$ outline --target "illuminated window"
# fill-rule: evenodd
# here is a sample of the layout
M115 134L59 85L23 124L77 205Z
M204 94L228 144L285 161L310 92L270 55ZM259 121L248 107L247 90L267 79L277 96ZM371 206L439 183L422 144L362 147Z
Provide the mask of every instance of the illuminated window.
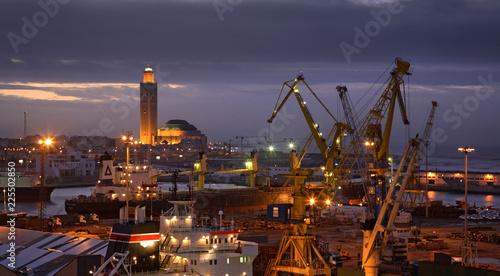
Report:
M243 257L240 257L240 263L243 263Z
M273 217L279 217L279 208L277 207L273 207Z
M226 259L227 264L230 264L230 260L231 259L227 258Z

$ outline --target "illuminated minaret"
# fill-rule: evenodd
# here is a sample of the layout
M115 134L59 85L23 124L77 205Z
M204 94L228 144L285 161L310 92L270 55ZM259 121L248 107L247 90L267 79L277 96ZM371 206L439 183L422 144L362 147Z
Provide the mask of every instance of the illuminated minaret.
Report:
M154 72L148 63L147 67L145 68L143 76L143 80L140 84L140 141L145 144L156 145L157 127L157 84L154 80Z

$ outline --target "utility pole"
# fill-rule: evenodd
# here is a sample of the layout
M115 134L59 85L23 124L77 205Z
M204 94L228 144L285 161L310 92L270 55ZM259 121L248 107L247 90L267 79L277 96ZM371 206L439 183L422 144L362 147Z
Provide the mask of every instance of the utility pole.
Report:
M126 146L126 191L125 195L126 203L126 221L128 221L129 217L129 175L130 169L129 171L130 156L129 151L130 145L133 141L133 137L131 136L131 132L126 132L122 137L122 139Z

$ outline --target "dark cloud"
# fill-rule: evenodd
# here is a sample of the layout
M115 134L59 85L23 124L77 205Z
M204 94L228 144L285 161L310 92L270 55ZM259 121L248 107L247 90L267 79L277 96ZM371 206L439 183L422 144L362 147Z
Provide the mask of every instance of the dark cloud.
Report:
M73 1L59 7L58 12L25 44L20 44L17 55L7 38L9 33L22 34L23 16L32 22L33 16L43 10L36 1L4 1L0 19L0 82L115 83L139 83L143 69L149 59L163 85L179 84L186 88L171 88L164 85L160 90L160 123L172 118L183 118L194 124L214 140L224 140L236 135L255 135L267 127L266 120L271 111L282 83L303 70L309 83L341 117L333 87L340 83L350 84L353 99L359 99L370 85L380 77L384 81L389 75L386 70L398 56L411 61L414 72L410 84L413 121L423 121L430 98L439 100L443 112L462 102L469 96L474 96L474 87L482 85L478 78L493 74L493 80L500 80L500 73L498 68L500 41L496 38L500 24L500 4L495 1L404 1L398 2L370 1L243 1L231 11L225 11L222 22L212 1ZM2 117L18 119L17 110L34 109L30 114L39 112L31 129L41 132L49 116L65 117L59 126L70 133L79 134L82 129L95 127L102 118L114 118L115 134L126 128L139 129L133 107L126 120L120 120L120 114L110 111L110 103L81 103L54 101L32 101L2 96ZM343 42L355 45L355 26L366 32L365 27L375 21L373 14L383 14L390 3L403 10L390 14L390 22L357 53L351 55L352 62L348 64L339 46ZM479 101L480 105L455 130L440 114L441 125L454 139L464 132L464 139L474 139L465 129L481 126L482 116L493 116L496 109L491 103L499 98L496 91L489 99ZM120 93L133 94L129 88L105 88L67 91L60 89L46 89L62 95L105 101L118 98ZM308 131L295 103L287 104L297 116L287 129L276 136L306 136ZM20 135L18 120L4 120L0 129L4 136ZM322 125L332 124L324 115L315 115ZM1 85L0 90L26 88ZM493 143L493 139L484 134L484 143ZM470 87L458 90L452 86Z

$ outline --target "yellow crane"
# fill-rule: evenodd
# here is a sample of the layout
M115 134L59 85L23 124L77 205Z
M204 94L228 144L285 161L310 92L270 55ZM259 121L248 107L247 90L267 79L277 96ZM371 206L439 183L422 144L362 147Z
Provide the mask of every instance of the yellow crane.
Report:
M305 81L302 72L293 80L291 80L284 83L281 90L272 115L268 121L268 123L272 123L274 119L292 94L294 95L305 118L311 134L326 162L325 167L326 177L326 181L329 186L333 183L332 172L334 168L334 159L342 157L342 139L346 131L352 131L347 124L337 121L331 113L316 95ZM329 134L324 138L323 134L320 130L319 125L314 121L310 112L306 105L306 103L302 97L300 91L296 88L301 81L323 107L334 121L335 123ZM286 86L289 89L280 104L280 99ZM330 139L332 139L331 146L327 144Z
M378 176L383 176L388 167L387 162L389 145L395 107L397 102L399 105L404 125L409 123L406 112L406 104L402 97L401 88L402 84L404 90L404 82L403 77L406 75L411 75L410 71L410 63L402 60L401 58L395 58L395 66L391 72L391 76L390 81L374 106L370 111L356 133L352 136L352 140L337 167L337 173L349 173L364 150L359 145L367 145L373 153L373 159L371 171L375 172ZM386 117L385 127L383 130L380 122ZM340 175L339 179L344 180L347 175Z
M277 255L276 259L272 260L266 271L266 276L275 276L280 272L284 272L302 275L331 275L331 268L322 257L320 253L314 244L316 236L307 232L305 208L307 204L305 190L305 178L311 176L312 172L310 169L300 169L300 161L297 157L296 153L293 149L290 154L290 173L288 176L287 184L292 179L294 184L293 205L291 209L291 215L292 231L284 233ZM341 157L342 151L342 145L341 140L345 132L351 129L345 124L337 121L304 80L303 74L301 73L293 80L287 81L283 85L272 115L268 122L271 123L291 95L294 95L305 118L311 132L312 137L326 161L325 171L328 185L334 181L331 177L334 165L334 159ZM335 122L334 126L325 140L307 107L297 87L301 81L321 104ZM288 92L280 103L280 99L285 87L289 88ZM331 138L333 138L330 147L326 142ZM301 155L307 150L308 145Z

